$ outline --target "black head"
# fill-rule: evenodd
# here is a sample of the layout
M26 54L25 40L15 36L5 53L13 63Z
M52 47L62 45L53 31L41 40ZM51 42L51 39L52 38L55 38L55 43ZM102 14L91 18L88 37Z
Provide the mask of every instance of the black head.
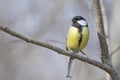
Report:
M74 16L72 20L73 24L76 24L78 26L79 25L83 27L87 27L88 25L87 21L85 20L86 19L81 16Z

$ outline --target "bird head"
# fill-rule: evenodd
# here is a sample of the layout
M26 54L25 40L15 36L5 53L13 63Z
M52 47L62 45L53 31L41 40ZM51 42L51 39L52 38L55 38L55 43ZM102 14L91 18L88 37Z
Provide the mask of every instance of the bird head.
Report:
M86 20L84 20L86 19L81 16L74 16L72 20L73 24L77 24L81 26L88 26L88 24Z

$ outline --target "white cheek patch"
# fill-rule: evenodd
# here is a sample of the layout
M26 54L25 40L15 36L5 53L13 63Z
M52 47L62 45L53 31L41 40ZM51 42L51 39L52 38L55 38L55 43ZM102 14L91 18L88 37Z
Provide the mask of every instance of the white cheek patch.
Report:
M76 21L81 25L86 26L87 24L88 23L84 20L78 20L80 21Z

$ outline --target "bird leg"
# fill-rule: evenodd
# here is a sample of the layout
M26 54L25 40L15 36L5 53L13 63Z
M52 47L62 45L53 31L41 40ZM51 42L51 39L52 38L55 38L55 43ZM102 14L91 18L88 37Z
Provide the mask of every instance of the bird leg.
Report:
M80 51L85 57L86 59L86 63L88 61L88 57L81 49Z

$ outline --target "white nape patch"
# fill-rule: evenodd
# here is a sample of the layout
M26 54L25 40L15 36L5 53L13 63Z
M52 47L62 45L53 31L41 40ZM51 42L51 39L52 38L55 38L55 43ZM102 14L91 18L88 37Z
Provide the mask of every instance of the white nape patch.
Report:
M88 23L84 20L78 20L80 21L76 21L81 25L86 26L87 24Z

